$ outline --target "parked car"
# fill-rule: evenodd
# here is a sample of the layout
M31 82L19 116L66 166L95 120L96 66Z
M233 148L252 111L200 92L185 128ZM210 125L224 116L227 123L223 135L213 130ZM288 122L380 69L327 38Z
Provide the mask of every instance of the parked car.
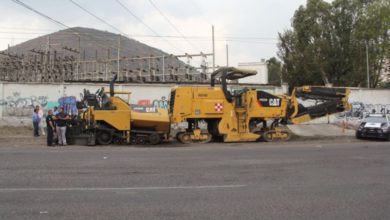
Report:
M365 117L356 131L356 138L376 138L386 140L390 140L390 117L389 115L379 114L371 114L366 117Z

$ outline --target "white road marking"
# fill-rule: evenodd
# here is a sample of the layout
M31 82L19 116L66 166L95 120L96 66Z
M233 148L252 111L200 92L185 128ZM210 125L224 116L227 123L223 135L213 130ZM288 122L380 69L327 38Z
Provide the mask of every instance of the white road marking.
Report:
M208 189L229 188L238 188L247 186L245 185L205 185L203 186L182 186L162 187L158 187L160 186L154 187L119 187L107 188L103 187L103 188L98 187L94 188L80 187L58 188L0 188L0 192L7 192L28 191L121 191L142 190L162 190L183 189Z

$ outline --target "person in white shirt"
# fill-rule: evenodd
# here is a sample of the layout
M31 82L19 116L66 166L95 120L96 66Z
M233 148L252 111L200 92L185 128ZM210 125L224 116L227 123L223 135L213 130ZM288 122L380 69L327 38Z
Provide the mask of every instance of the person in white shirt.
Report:
M42 110L38 104L36 107L36 109L37 113L40 120L39 127L40 132L41 130L41 135L45 135L45 133L43 123L44 125L44 120L42 120L44 115L43 111Z

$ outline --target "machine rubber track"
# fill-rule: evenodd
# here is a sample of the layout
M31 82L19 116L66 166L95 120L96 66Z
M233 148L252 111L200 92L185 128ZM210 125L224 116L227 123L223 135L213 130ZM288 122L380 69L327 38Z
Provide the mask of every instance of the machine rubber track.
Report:
M202 133L202 135L208 135L208 138L204 140L193 140L191 137L192 133L190 132L178 132L176 136L176 138L179 142L184 144L197 143L207 143L211 142L212 139L212 135L208 133Z

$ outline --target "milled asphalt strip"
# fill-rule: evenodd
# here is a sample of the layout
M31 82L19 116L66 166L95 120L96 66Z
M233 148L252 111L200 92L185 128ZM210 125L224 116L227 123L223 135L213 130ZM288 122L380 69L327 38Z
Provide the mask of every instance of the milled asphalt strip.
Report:
M185 189L189 189L187 190L196 189L208 189L229 188L237 188L244 187L247 185L206 185L202 186L187 186L165 187L132 187L104 188L85 188L81 187L59 188L0 188L0 192L8 192L29 191L122 191L143 190L164 190Z

